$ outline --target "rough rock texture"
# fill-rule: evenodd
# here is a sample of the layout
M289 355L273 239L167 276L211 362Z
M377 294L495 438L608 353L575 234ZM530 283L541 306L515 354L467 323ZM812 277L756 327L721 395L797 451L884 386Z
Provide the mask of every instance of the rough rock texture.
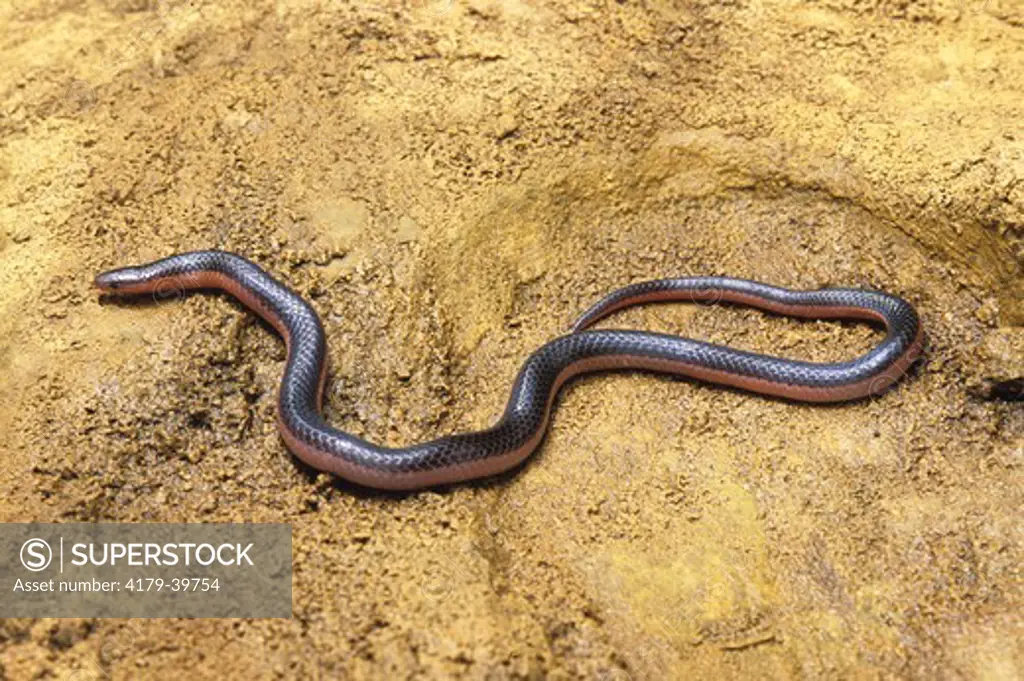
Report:
M0 624L0 676L13 679L433 678L1018 678L1024 675L1024 523L1024 414L1020 405L971 388L1020 364L1024 246L1024 12L1018 0L525 2L520 0L293 1L13 0L0 9L0 407L0 521L276 521L294 526L295 594L293 620L17 620ZM684 274L732 274L793 287L868 285L903 295L919 307L931 341L927 359L896 391L864 403L821 409L640 374L586 378L565 391L544 447L524 469L495 481L409 495L370 493L303 467L282 447L272 409L284 348L271 331L226 297L193 296L126 305L100 303L88 283L97 270L208 246L250 255L312 299L332 340L327 415L338 426L392 444L485 425L498 414L520 361L602 293L633 280ZM877 340L869 326L791 321L721 306L660 306L626 312L605 323L683 333L744 348L822 361L853 357Z
M976 363L969 385L973 393L984 398L1020 401L1024 401L1024 327L1013 327L993 330L985 335L984 340L977 346L975 355Z

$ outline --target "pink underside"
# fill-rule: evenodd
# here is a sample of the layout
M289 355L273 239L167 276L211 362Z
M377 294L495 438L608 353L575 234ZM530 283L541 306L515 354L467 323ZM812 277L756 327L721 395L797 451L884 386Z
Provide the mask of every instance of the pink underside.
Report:
M727 385L754 392L807 402L841 402L878 394L902 377L923 351L924 337L921 327L907 350L882 374L851 384L830 388L816 388L792 385L739 375L687 363L625 354L580 360L565 368L557 378L547 401L543 426L522 446L500 455L439 469L406 473L387 472L356 465L302 441L287 426L278 413L279 429L287 446L299 458L315 468L336 474L358 484L379 489L409 490L489 476L514 468L532 453L543 439L553 400L564 382L579 374L612 369L643 369L680 375L708 382ZM808 318L851 319L887 322L881 314L864 308L832 306L793 306L781 304L754 296L730 291L709 290L702 292L661 291L620 301L595 315L582 329L624 307L652 302L671 301L728 301L788 316ZM232 279L215 272L200 272L119 290L123 293L147 293L165 285L184 289L217 288L227 291L268 322L282 335L290 351L290 338L286 326L249 291ZM326 373L326 360L321 368L317 402L320 410Z

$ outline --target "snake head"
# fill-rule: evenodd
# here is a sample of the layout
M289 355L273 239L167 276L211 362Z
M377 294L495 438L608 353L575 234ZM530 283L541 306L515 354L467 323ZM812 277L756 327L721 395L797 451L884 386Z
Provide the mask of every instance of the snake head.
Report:
M125 267L104 272L97 275L94 279L94 285L104 293L128 293L137 292L139 286L144 286L148 279L140 269L135 267Z

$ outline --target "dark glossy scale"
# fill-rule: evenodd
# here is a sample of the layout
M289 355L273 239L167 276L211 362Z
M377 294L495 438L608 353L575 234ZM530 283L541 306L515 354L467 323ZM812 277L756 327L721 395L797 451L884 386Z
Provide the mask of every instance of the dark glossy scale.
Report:
M860 308L876 311L885 319L890 332L884 341L866 355L852 361L822 364L777 358L670 335L630 330L583 330L552 340L530 355L516 378L506 410L497 424L487 430L449 436L403 448L381 447L330 426L321 417L318 407L321 371L326 359L326 339L318 315L309 304L256 265L239 256L216 250L177 255L146 265L115 270L96 277L98 286L112 292L145 283L159 292L161 280L169 286L204 287L197 275L212 272L223 274L247 292L256 311L287 332L289 353L279 396L279 414L284 428L313 449L384 477L460 467L528 447L545 428L550 401L560 374L579 360L619 357L645 357L704 367L735 375L798 387L831 388L857 383L882 374L904 355L918 336L919 322L915 310L903 300L883 293L845 289L830 289L806 292L791 291L745 280L721 277L669 279L633 285L612 293L582 316L575 328L582 329L619 302L661 291L735 292L788 305Z
M624 287L609 294L582 314L572 327L577 333L602 317L604 311L621 301L635 299L657 292L675 291L692 294L694 302L717 302L731 292L790 306L852 308L876 311L886 322L889 332L885 340L864 356L847 362L827 364L789 360L671 336L650 335L682 343L687 349L673 343L669 352L683 351L703 364L730 372L788 384L815 387L838 386L856 382L882 372L906 351L917 335L920 323L915 308L901 298L880 292L841 288L833 288L814 291L795 291L744 279L725 277L690 277L648 281ZM710 299L697 297L710 294Z

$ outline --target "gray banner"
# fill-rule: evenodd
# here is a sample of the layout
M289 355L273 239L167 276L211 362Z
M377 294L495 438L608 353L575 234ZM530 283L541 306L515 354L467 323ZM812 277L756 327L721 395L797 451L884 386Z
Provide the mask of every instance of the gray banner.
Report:
M283 524L106 524L77 523L57 524L0 524L0 617L194 617L289 618L292 614L292 571L291 526Z

